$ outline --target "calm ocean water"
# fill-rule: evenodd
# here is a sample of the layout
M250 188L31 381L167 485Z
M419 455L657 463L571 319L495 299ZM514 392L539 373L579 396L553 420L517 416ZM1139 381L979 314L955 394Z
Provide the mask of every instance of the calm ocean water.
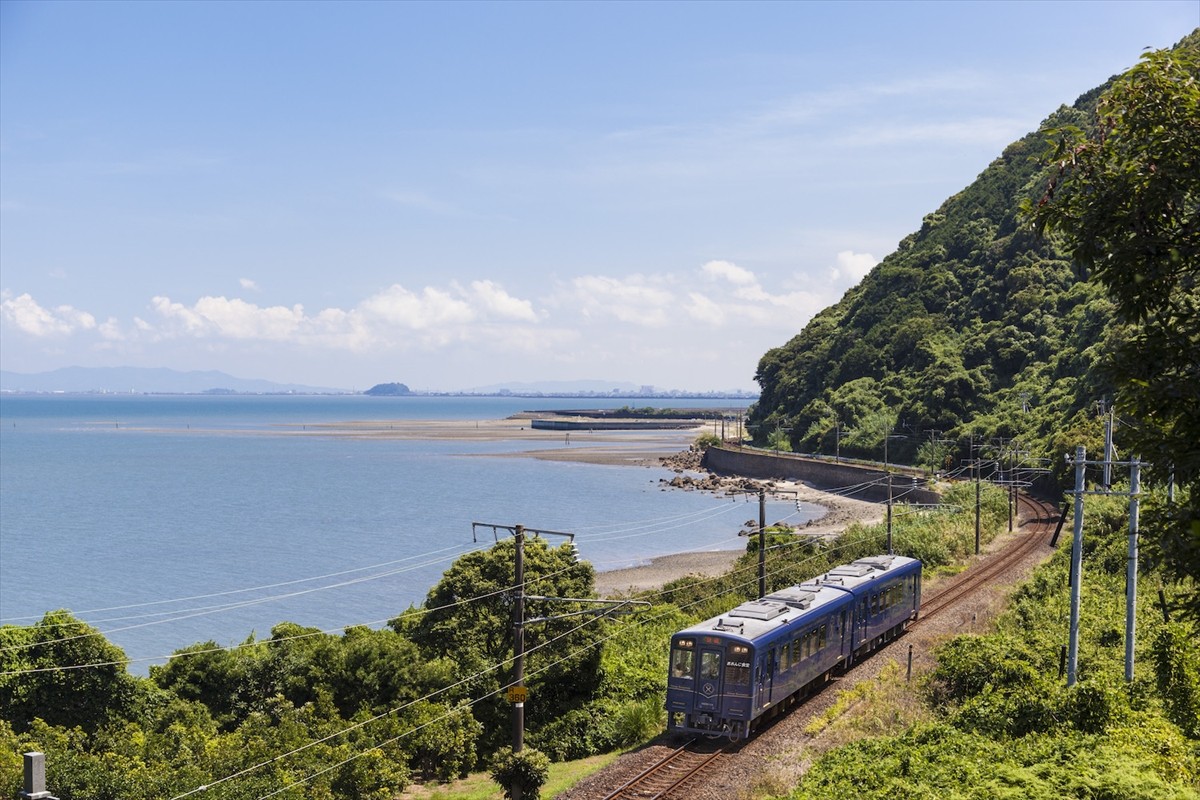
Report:
M629 401L508 398L395 398L287 396L0 396L0 621L28 625L50 609L67 608L102 630L136 662L129 669L141 673L175 649L204 640L231 645L285 620L333 631L352 624L379 625L423 597L457 555L491 543L490 531L472 542L473 520L575 532L581 555L601 569L621 568L669 552L741 548L736 532L757 514L757 504L659 488L668 470L470 456L548 447L548 443L381 440L269 435L279 425L371 419L498 419L526 409L618 407ZM790 503L776 503L767 510L771 521L796 514ZM673 405L731 405L688 400Z

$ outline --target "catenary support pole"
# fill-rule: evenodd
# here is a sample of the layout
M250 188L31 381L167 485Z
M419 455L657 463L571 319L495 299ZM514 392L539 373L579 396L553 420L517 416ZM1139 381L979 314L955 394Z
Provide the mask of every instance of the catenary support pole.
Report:
M1126 602L1125 678L1128 683L1133 681L1135 632L1136 628L1136 593L1138 574L1138 540L1140 477L1140 463L1135 456L1130 463L1130 487L1128 557L1126 583Z
M1076 683L1077 672L1082 555L1083 505L1085 482L1085 472L1086 448L1081 445L1076 448L1075 462L1074 523L1071 562L1070 622L1068 656L1067 682L1068 688Z
M524 598L525 594L524 571L524 526L516 525L514 530L515 550L515 570L514 581L515 591L514 616L514 660L512 684L519 689L524 686ZM511 705L513 709L512 750L519 753L523 748L524 728L524 702L515 702ZM515 794L514 800L521 800Z
M887 517L887 551L890 556L893 552L892 519L893 496L892 475L889 470L887 474L888 488Z
M972 437L971 446L971 450L975 482L975 555L980 554L981 544L981 486L980 465L977 459L974 458L974 437Z
M765 488L759 488L759 502L758 579L758 598L763 598L766 592L765 552L766 548L765 535L766 520L765 505Z
M1105 417L1105 444L1103 470L1103 481L1105 490L1111 489L1112 482L1112 465L1114 453L1113 444L1113 423L1114 409L1110 408L1108 413Z

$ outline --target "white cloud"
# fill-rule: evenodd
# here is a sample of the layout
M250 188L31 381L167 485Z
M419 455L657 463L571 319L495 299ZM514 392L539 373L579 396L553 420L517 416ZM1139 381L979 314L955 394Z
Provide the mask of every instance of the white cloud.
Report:
M878 262L873 255L866 253L856 253L850 250L845 250L837 253L835 266L830 269L830 279L839 284L855 285L872 270Z
M714 279L722 278L737 285L757 284L757 280L753 273L731 262L722 260L713 260L703 264L702 273Z
M661 327L668 322L670 309L676 305L676 295L661 284L663 279L649 279L641 275L634 275L621 279L603 276L590 275L577 278L572 281L569 302L577 306L580 313L589 318L600 318L611 317L620 321L650 327Z
M537 316L530 301L516 298L510 295L498 285L489 280L471 282L472 297L478 302L479 306L487 312L488 316L521 321L536 322Z
M14 297L6 290L0 298L0 312L4 321L26 334L37 338L64 337L79 331L96 329L95 316L68 305L61 305L52 309L43 308L27 293Z
M476 313L466 301L454 297L445 290L427 287L420 293L409 291L397 283L359 303L358 309L363 313L395 326L415 330L427 330L437 326L466 324L475 319Z
M239 282L242 288L251 291L257 291L260 289L254 280L247 278L240 278Z

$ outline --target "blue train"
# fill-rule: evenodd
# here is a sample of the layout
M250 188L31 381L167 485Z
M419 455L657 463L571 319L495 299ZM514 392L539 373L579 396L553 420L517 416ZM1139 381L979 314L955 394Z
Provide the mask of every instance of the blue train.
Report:
M858 658L898 636L919 613L922 563L904 556L882 555L859 559L837 567L805 583L780 590L672 635L666 702L669 732L724 736L736 740L754 733L760 723L826 682L835 670L845 670Z

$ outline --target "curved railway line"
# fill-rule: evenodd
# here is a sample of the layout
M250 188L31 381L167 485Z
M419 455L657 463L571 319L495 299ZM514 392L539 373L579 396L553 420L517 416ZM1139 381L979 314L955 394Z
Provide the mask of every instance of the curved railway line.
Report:
M1018 493L1018 517L1025 520L1019 527L1033 524L1032 530L1022 535L1016 544L969 568L948 582L935 593L923 598L919 617L915 625L951 606L960 598L975 589L990 582L995 576L1003 572L1012 564L1020 561L1041 544L1047 544L1059 518L1057 510L1053 505Z
M945 610L953 607L958 600L987 584L1010 567L1026 558L1041 545L1048 545L1059 519L1059 513L1053 505L1018 493L1018 529L1029 527L1015 543L974 564L923 599L920 617L911 624L915 626ZM740 750L745 743L721 745L709 740L694 739L674 750L615 790L603 796L603 800L655 800L683 795L685 791L695 791L694 782L700 775L720 768L723 756Z

